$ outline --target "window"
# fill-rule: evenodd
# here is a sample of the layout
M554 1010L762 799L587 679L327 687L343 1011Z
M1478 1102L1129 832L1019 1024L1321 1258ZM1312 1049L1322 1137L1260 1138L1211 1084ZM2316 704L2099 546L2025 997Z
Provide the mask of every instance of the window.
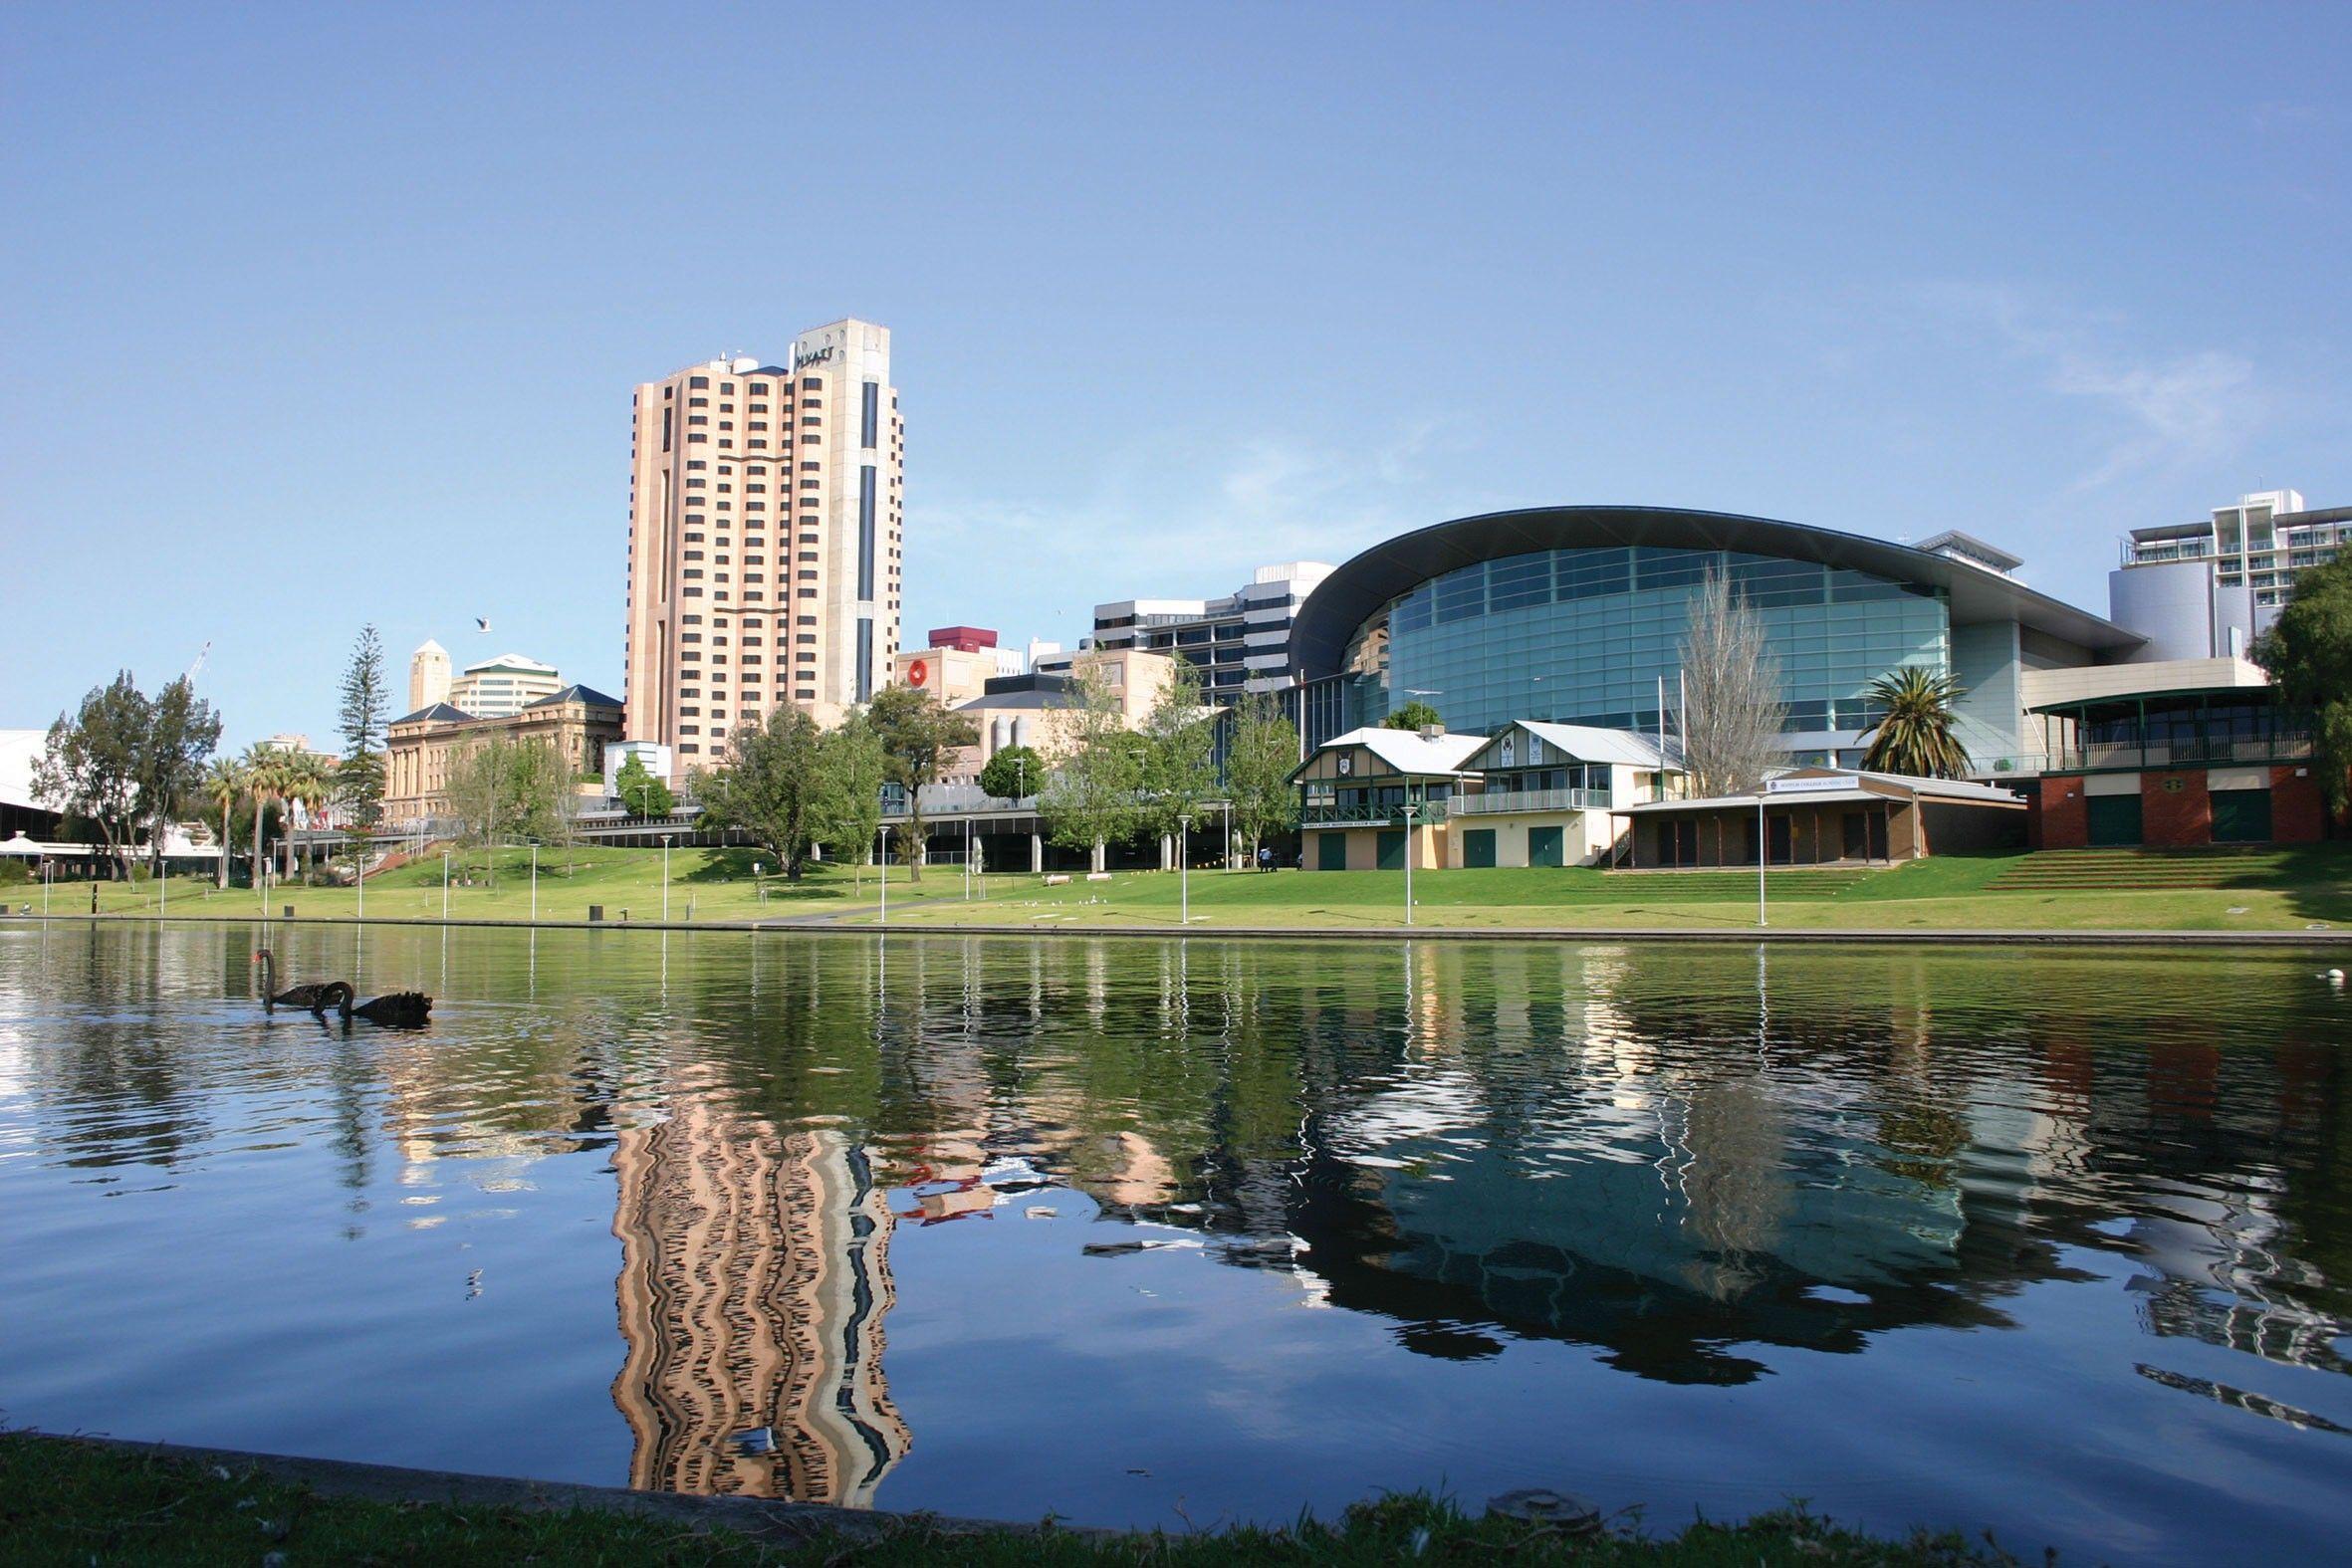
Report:
M707 389L711 383L707 376L698 375L690 378L689 383L690 389Z
M869 601L874 598L875 568L875 483L877 470L872 464L860 468L860 485L858 503L858 542L857 598Z
M804 377L801 383L803 389L807 391L821 391L823 383L820 377Z
M855 700L862 703L871 699L872 692L873 656L873 618L860 616L857 623L855 678Z
M861 385L860 445L866 449L873 449L877 443L878 403L878 383L868 380Z

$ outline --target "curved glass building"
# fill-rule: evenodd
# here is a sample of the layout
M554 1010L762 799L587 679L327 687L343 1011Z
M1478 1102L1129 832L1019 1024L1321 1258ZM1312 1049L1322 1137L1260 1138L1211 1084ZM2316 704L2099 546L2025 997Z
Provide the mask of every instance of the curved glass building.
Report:
M1875 720L1862 695L1876 678L1907 664L1951 674L1960 682L1963 742L1987 768L2020 750L2020 671L2121 658L2144 639L1968 559L1763 518L1659 508L1570 507L1492 514L1437 524L1366 550L1325 578L1298 612L1291 652L1310 748L1417 699L1437 707L1451 732L1490 734L1523 719L1645 731L1672 727L1691 594L1710 570L1723 574L1762 616L1782 678L1791 753L1827 762L1852 749Z

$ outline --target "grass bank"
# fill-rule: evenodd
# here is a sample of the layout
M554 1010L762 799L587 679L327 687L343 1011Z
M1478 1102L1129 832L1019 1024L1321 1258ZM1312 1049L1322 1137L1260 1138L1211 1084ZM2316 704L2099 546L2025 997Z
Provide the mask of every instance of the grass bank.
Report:
M881 1568L943 1562L978 1565L1127 1565L1470 1563L1673 1565L1677 1568L1729 1568L1733 1565L1949 1565L2010 1563L2015 1559L1951 1535L1889 1540L1844 1530L1797 1510L1764 1515L1736 1527L1696 1523L1669 1538L1617 1532L1596 1540L1575 1540L1551 1526L1467 1514L1424 1496L1393 1497L1354 1507L1332 1522L1193 1535L1097 1535L1048 1529L961 1530L909 1515L883 1523L804 1521L781 1540L652 1516L581 1508L403 1501L342 1495L227 1464L206 1464L35 1436L0 1434L0 1533L10 1563L45 1565L323 1562L473 1564L801 1564Z
M2287 932L2352 927L2352 844L2224 856L2147 856L2149 882L2067 881L2075 864L2062 855L1951 855L1878 871L1773 870L1766 877L1770 924L1777 929ZM1753 930L1758 912L1754 871L1610 873L1584 867L1415 872L1413 923L1427 929ZM899 866L889 872L889 916L892 926L1006 925L1051 928L1179 928L1186 887L1174 872L1127 872L1051 887L1033 874L998 873L979 879L974 897L954 865L933 865L919 885ZM668 870L668 916L675 921L817 921L862 926L879 920L879 890L873 869L816 865L798 885L754 872L767 858L752 849L673 849ZM1189 877L1191 928L1389 928L1404 920L1403 873L1194 870ZM664 886L661 850L593 848L541 859L537 913L547 920L580 920L600 904L607 920L663 918ZM179 877L162 890L147 882L99 885L103 914L277 915L289 903L305 918L353 919L360 902L352 888L281 886L267 896ZM526 920L532 911L528 851L509 850L452 876L445 909L452 920ZM370 877L364 900L369 918L436 919L444 909L439 855ZM87 913L89 885L68 883L51 894L58 913ZM11 890L10 904L39 906L39 887Z

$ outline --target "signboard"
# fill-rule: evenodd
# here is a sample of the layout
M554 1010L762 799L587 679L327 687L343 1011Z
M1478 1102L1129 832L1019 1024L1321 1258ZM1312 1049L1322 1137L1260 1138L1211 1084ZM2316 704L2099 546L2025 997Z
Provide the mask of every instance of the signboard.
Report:
M1812 791L1852 789L1857 782L1850 778L1833 776L1821 778L1787 778L1766 781L1764 787L1767 794L1798 794Z
M923 688L928 682L927 661L917 660L910 665L908 673L908 684L914 688Z

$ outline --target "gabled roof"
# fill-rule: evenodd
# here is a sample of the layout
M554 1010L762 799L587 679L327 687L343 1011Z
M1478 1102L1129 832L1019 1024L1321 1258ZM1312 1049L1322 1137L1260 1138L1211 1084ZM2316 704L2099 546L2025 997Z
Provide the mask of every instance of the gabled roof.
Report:
M582 684L574 683L547 697L538 699L524 706L528 709L572 703L616 708L624 707L621 701Z
M1351 747L1364 747L1397 773L1407 775L1458 775L1464 773L1467 759L1487 744L1488 736L1443 734L1427 740L1417 732L1370 726L1338 736L1318 747L1315 755Z
M444 702L440 702L391 721L393 725L407 724L427 721L445 723L472 721L475 716Z
M1957 802L2023 809L2026 801L2010 789L1963 781L1924 778L1852 769L1811 766L1781 771L1768 780L1761 798L1766 802L1785 805L1889 798L1889 788L1914 798L1925 796ZM1758 792L1737 795L1663 800L1621 807L1616 814L1671 814L1675 812L1740 807L1755 809L1761 800Z
M1520 720L1510 727L1538 737L1569 760L1656 769L1679 765L1662 755L1652 740L1632 731L1527 720ZM1493 759L1481 756L1477 764L1481 769L1499 766ZM1492 749L1504 737L1500 733L1486 742L1481 752Z

